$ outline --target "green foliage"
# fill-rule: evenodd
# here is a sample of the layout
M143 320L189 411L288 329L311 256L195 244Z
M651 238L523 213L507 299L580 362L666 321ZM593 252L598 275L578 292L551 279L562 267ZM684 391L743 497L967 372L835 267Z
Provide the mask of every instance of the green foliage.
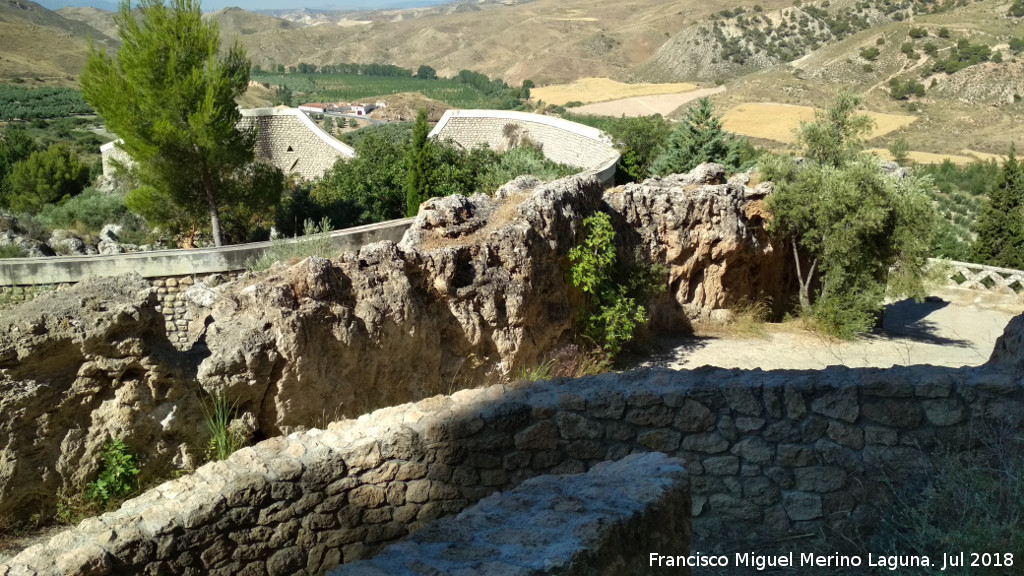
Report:
M907 79L903 81L897 78L891 78L888 83L890 91L890 97L896 100L907 100L910 96L921 97L925 96L925 87L922 83L914 81L913 79Z
M14 164L9 176L9 188L5 195L0 198L0 203L17 212L37 213L45 205L68 199L80 193L88 182L89 176L89 167L79 161L66 145L56 144L51 146L45 151L32 152L28 158Z
M416 73L416 78L424 80L433 80L437 79L437 74L435 69L429 66L425 65L420 65Z
M545 158L540 150L532 147L517 147L500 154L493 154L491 159L485 157L489 151L473 151L481 156L480 160L475 162L478 175L474 191L490 194L506 183L521 175L532 175L547 182L579 172L579 168L560 164L553 163Z
M302 93L305 101L358 101L367 98L409 92L418 92L429 98L443 102L454 108L471 109L511 109L522 105L530 90L519 87L510 87L499 79L491 80L485 75L463 70L454 79L413 77L411 70L379 64L343 64L320 66L316 72L296 72L288 74L270 73L252 74L255 80L279 86L287 85L291 90ZM368 73L375 71L382 74Z
M3 245L0 245L0 259L17 258L27 257L27 253L19 245L13 244L7 244Z
M37 149L34 141L25 129L18 127L6 126L0 132L0 207L4 204L5 197L10 194L10 183L9 176L15 164L27 159Z
M938 34L937 34L939 38L946 39L950 38L950 32L948 28L946 27L941 27L938 32Z
M874 157L858 154L859 135L871 124L869 118L852 116L857 100L841 93L827 112L818 115L815 123L800 126L810 162L799 168L791 159L775 155L763 158L761 165L762 178L774 181L777 190L767 199L772 213L771 232L785 239L792 249L800 288L800 303L804 313L811 313L822 330L845 339L869 328L888 288L893 296L923 297L924 267L933 235L935 215L926 191L932 187L929 179L913 176L897 180L885 175ZM812 300L811 287L818 287Z
M739 170L744 163L743 153L745 140L725 131L722 127L721 117L713 115L713 109L709 99L705 97L698 100L697 104L688 108L684 119L680 121L664 145L662 151L651 164L651 173L655 175L663 175L688 172L700 164L707 162L717 162L723 164L727 170L734 171Z
M865 59L869 61L875 61L880 54L880 50L876 47L869 47L861 49L860 53L860 57Z
M142 185L130 199L132 204L150 209L149 214L193 220L207 214L215 244L222 245L220 217L223 207L243 203L251 210L269 210L279 199L281 190L243 185L265 181L251 177L264 174L254 166L254 134L242 132L236 127L240 116L234 100L247 90L250 65L238 43L222 53L217 24L204 20L197 0L174 0L168 7L160 0L142 0L135 11L124 1L115 20L123 44L114 57L92 47L81 80L84 98L103 116L109 129L122 137L122 147L135 162L133 173Z
M243 437L232 426L232 421L236 418L238 409L237 402L229 402L224 392L215 392L209 396L209 402L199 400L199 406L207 429L210 434L206 454L207 459L213 461L225 460L233 453L244 445Z
M1015 157L1015 149L1011 147L1007 160L1003 163L998 176L988 194L988 201L979 216L977 224L977 237L971 256L972 261L988 265L1019 269L1024 269L1024 167Z
M121 498L128 495L135 487L135 483L139 473L137 457L130 452L128 448L119 437L106 441L101 451L102 468L97 479L87 485L86 498L92 500L98 500L106 504L112 500Z
M920 27L911 27L908 34L910 38L914 39L918 39L923 38L928 36L927 29Z
M329 134L333 135L335 126L334 121L331 117L325 117L323 124L323 130ZM343 118L341 121L344 122Z
M1017 18L1024 17L1024 0L1015 0L1011 6L1008 10L1007 15L1010 17Z
M27 120L41 118L58 118L80 114L93 114L92 110L84 101L80 91L71 88L55 87L39 87L33 88L5 85L0 85L0 121Z
M798 141L804 148L808 158L817 163L836 167L850 160L862 150L863 139L875 125L868 115L855 114L856 109L864 102L861 96L846 92L841 92L826 111L815 110L815 121L810 123L801 122L797 133Z
M616 177L619 183L642 181L651 174L651 165L660 152L667 138L672 132L672 125L659 114L637 117L629 117L623 116L619 118L587 115L563 114L566 119L600 129L612 137L621 154Z
M951 74L968 67L984 62L989 61L992 53L991 48L983 44L972 44L966 39L960 39L954 47L952 47L948 57L942 60L937 60L932 66L932 72Z
M92 188L86 188L82 193L64 202L46 205L36 216L36 220L48 230L61 229L73 230L82 234L98 234L104 225L114 223L122 226L121 238L132 242L143 239L145 235L145 226L141 219L127 209L124 196L116 193L105 193Z
M909 161L908 157L909 149L909 144L906 139L902 137L898 137L889 145L888 150L892 155L895 162L901 166L906 166Z
M1015 37L1010 39L1009 44L1009 49L1015 53L1019 53L1024 52L1024 38Z
M636 301L652 289L651 272L632 275L632 280L624 283L617 282L617 277L623 276L622 267L616 270L618 262L615 243L615 233L608 214L597 212L583 220L585 235L582 242L570 251L569 260L573 264L570 270L570 281L582 294L583 306L579 317L585 336L599 346L612 358L619 354L625 345L633 340L637 329L648 321L645 307Z
M324 217L319 223L307 218L303 223L302 235L291 239L272 239L270 248L262 254L259 258L251 259L246 262L246 269L252 272L262 271L268 269L276 262L297 262L312 256L327 258L334 257L338 251L330 237L329 233L332 229L330 218Z
M431 161L430 141L428 139L429 128L427 122L427 113L425 109L419 109L413 131L411 142L405 153L406 179L405 183L406 197L406 216L412 217L417 214L421 203L431 197L430 193Z

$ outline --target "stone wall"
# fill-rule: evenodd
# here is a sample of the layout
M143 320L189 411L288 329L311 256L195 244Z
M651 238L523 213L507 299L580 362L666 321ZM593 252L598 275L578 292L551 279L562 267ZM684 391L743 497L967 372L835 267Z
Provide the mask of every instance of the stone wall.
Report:
M253 129L257 130L256 157L280 169L286 174L294 173L306 179L316 179L333 166L338 159L352 158L355 154L354 149L342 143L325 132L297 108L262 108L241 110L242 117L238 126L243 129ZM101 151L104 177L114 177L116 172L115 163L129 164L133 161L114 141L101 147Z
M505 150L527 140L541 146L545 157L555 162L579 167L586 172L598 171L600 181L610 183L614 176L614 168L619 156L609 137L599 130L555 117L512 111L478 110L448 110L429 135L443 141L450 140L467 150L485 144L495 150Z
M108 574L120 571L187 574L319 574L337 564L358 559L444 515L456 513L493 492L510 489L536 475L584 472L601 462L648 450L683 459L689 472L694 536L716 544L871 525L885 478L900 481L928 471L927 455L941 447L968 448L992 428L1018 434L1024 423L1024 381L1012 362L1002 360L978 368L953 369L922 366L884 370L833 368L822 371L638 370L577 380L469 390L385 409L317 430L271 439L240 451L224 462L204 465L195 474L170 481L110 512L22 552L0 574ZM1001 342L1019 342L1019 335L1006 334ZM1024 322L1014 322L1010 329L1024 330Z
M315 179L331 168L337 160L355 157L355 150L339 141L319 128L306 114L295 108L265 108L261 109L242 110L241 128L255 128L257 132L256 156L279 168L286 174L295 173L306 179Z
M618 576L645 576L650 573L649 551L661 551L686 556L689 550L690 504L687 478L681 462L656 453L630 455L616 462L601 462L586 473L570 475L548 475L530 479L511 491L492 495L453 518L441 520L397 544L389 546L372 559L347 564L329 572L329 576L435 576L439 574L529 574L533 576L611 574ZM689 574L688 570L670 570L671 574Z

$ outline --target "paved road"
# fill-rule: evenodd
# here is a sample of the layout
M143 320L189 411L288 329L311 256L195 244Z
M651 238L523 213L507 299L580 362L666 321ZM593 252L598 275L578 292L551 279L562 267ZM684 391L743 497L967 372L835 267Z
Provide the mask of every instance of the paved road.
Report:
M856 367L890 367L894 365L928 364L953 367L978 365L987 361L996 341L1011 318L1024 310L1024 303L1018 300L976 301L962 291L939 292L941 299L917 303L908 300L894 303L887 307L882 330L852 342L836 342L806 330L795 324L769 324L761 335L675 338L662 341L660 353L643 365L690 369L705 365L744 369L819 369L832 365Z

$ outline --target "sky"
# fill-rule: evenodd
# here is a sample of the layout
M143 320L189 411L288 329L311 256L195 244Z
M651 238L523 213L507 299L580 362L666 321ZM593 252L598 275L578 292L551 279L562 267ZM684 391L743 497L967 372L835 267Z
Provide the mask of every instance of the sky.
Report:
M213 11L228 7L237 7L249 10L310 8L315 9L356 9L399 8L434 5L444 3L448 0L317 0L293 1L285 0L202 0L202 7L204 11ZM90 6L106 10L116 10L119 2L112 0L35 0L41 5L51 10L66 6Z

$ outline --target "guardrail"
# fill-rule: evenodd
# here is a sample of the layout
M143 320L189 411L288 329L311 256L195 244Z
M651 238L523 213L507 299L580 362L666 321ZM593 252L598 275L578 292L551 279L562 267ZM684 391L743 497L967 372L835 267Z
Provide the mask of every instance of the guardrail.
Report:
M1024 271L964 262L938 259L928 259L931 266L949 267L947 286L956 288L1000 292L1017 295L1024 296Z

